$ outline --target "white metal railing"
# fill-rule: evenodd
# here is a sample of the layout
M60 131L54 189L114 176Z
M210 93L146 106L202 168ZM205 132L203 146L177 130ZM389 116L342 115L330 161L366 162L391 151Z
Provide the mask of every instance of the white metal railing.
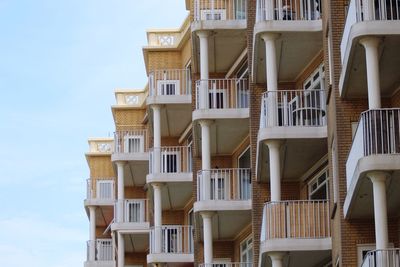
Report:
M115 211L114 217L117 222L134 223L141 223L148 222L149 218L148 211L148 199L125 199L123 200L116 200L115 206L114 213Z
M272 20L317 20L321 19L322 13L322 0L257 0L256 19L257 21Z
M246 168L238 168L234 169L222 169L202 170L198 171L197 178L197 198L199 201L206 200L247 200L251 199L251 195L252 191L251 186L251 180L250 169Z
M280 90L278 91L268 91L263 94L261 106L260 124L260 128L283 126L325 126L327 122L326 117L326 113L325 90Z
M314 239L327 238L331 236L330 229L330 222L329 205L327 200L297 200L293 201L269 202L265 204L263 214L261 241L272 239L290 238L301 239Z
M200 267L252 267L253 265L253 263L249 262L228 262L230 263L224 262L213 262L215 263L207 264L206 265L205 263L197 265Z
M357 128L349 153L346 165L347 187L349 188L358 160L363 157L378 154L400 154L400 109L395 108L393 109L379 109L369 110L362 113Z
M149 172L150 174L157 173L183 173L192 172L192 150L191 146L169 146L171 147L152 148L150 149Z
M109 200L113 200L115 197L115 179L113 178L90 178L92 179L87 179L87 199Z
M196 109L232 109L249 108L249 88L247 79L210 79L208 80L200 80L196 81Z
M362 267L400 267L400 249L396 248L397 249L393 249L377 250L369 251L364 258L363 262L361 266Z
M190 69L170 69L168 70L158 70L152 71L149 75L149 89L150 87L149 96L166 95L164 96L171 95L191 95L191 84Z
M97 261L113 261L112 243L112 239L106 238L108 239L101 239L91 240L87 241L87 261L91 260L90 257L90 250L95 251L95 255L94 260Z
M209 20L246 20L247 12L247 0L194 0L194 21Z
M156 227L152 227L150 234L150 254L162 253L185 254L189 254L193 253L194 246L193 239L193 230L194 230L192 226L172 225L165 225L167 226ZM157 251L156 238L158 236L161 238L160 251Z
M147 152L149 147L148 133L147 129L140 128L136 129L123 131L118 131L114 133L115 141L115 153L130 154Z

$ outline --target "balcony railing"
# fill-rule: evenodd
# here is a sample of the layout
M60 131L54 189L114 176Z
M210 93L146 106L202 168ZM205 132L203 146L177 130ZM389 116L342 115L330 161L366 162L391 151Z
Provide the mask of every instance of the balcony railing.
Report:
M169 225L168 226L156 227L152 227L150 234L150 254L162 253L183 254L189 254L193 253L193 226ZM157 248L157 236L161 240L159 248Z
M247 200L251 199L251 180L250 169L238 168L240 169L222 169L202 170L198 172L197 179L197 198L199 201L206 200Z
M192 172L192 150L191 146L170 146L172 147L151 148L150 151L149 170L150 174L157 173L187 173Z
M261 241L273 239L291 238L300 239L317 239L330 237L330 221L328 201L324 200L300 200L296 201L290 201L270 202L265 204L263 215Z
M98 240L93 240L87 241L87 260L89 261L93 260L98 261L113 261L113 252L112 239L96 239ZM94 251L95 253L94 257L92 259L91 255L91 251Z
M146 129L139 128L139 129L123 131L118 131L114 133L115 141L115 153L122 154L128 154L143 153L148 151L149 145L148 133Z
M90 178L92 179L87 179L87 199L108 200L114 200L115 196L115 187L114 178Z
M194 0L194 20L197 21L212 20L216 21L229 20L246 20L247 12L247 0Z
M216 263L206 264L200 264L197 266L202 267L252 267L253 265L253 263L249 262L236 262L232 263L220 262L214 262Z
M247 79L210 79L208 80L200 80L196 81L196 109L232 109L249 108L249 88Z
M150 90L149 95L152 96L157 96L161 95L165 96L180 95L191 95L191 86L190 69L172 69L170 70L155 70L149 74L149 86Z
M349 188L353 174L357 165L358 160L363 157L379 154L400 154L400 109L377 109L375 110L369 110L362 113L360 119L347 160L346 165L347 186Z
M261 105L260 128L284 126L309 126L313 127L324 126L326 125L326 115L325 94L325 90L281 90L279 91L268 91L264 93Z
M322 0L257 0L256 21L272 20L317 20L321 19L322 11Z
M400 249L388 249L384 250L379 250L369 251L364 258L363 262L361 266L362 267L399 267L400 265Z
M148 199L125 199L123 200L118 200L115 204L115 210L114 208L115 213L114 217L117 222L132 223L143 223L149 221L148 206Z

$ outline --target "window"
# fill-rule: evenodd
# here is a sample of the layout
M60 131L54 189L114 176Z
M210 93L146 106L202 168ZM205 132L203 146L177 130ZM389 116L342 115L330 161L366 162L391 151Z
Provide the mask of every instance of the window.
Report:
M145 217L144 215L145 213L145 206L144 201L138 200L127 200L125 204L125 212L126 210L125 217L125 221L128 222L143 222Z
M239 198L244 200L252 198L251 197L251 177L250 172L245 169L250 168L251 168L250 163L250 147L248 147L243 153L239 155L238 160L238 168L240 169L238 174L239 176Z
M328 171L327 166L326 168L320 172L310 181L308 185L309 189L309 199L312 200L324 200L328 199L329 194L328 189Z
M180 94L179 85L179 80L158 80L157 82L158 94L161 95L178 95Z
M164 173L176 173L181 171L180 168L180 155L178 151L162 151L161 155L162 163L162 167L161 172Z
M250 236L240 244L240 254L241 262L244 263L248 263L252 264L253 262L253 240L251 236Z
M126 135L124 138L124 152L127 153L140 153L144 152L144 136L142 135Z
M96 198L99 199L114 199L114 183L113 181L99 180L96 183Z
M248 1L234 1L235 19L238 20L242 20L246 19L246 2Z

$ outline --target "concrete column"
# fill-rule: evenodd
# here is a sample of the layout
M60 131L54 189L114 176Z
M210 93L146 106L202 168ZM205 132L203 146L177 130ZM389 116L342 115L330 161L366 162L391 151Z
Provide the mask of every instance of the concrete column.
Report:
M154 230L155 252L157 253L161 253L162 241L162 229L161 231L162 223L162 205L161 200L162 202L161 191L161 184L153 183L152 186L153 186L154 202Z
M204 200L209 200L211 195L211 179L210 173L211 165L211 146L210 131L211 121L209 120L202 120L201 122L200 120L201 130L201 135L202 157L202 171L203 169L201 180L202 178L201 184L202 182L202 193Z
M279 34L271 33L266 33L261 36L265 43L266 55L266 68L267 90L269 92L276 92L278 89L278 68L276 50L276 45L275 41L279 36ZM269 93L267 101L268 108L267 112L268 120L268 126L277 126L277 99L276 93Z
M123 222L123 215L124 189L124 169L126 162L116 162L117 168L117 209L116 211L117 215L117 219L116 217L117 222Z
M265 8L266 16L266 20L274 20L274 14L275 10L273 2L275 1L273 0L263 0L261 1L265 1Z
M203 228L204 252L204 263L207 264L211 264L213 261L213 248L212 227L212 218L214 214L211 212L201 212L201 215L203 219Z
M118 233L118 256L117 267L125 267L125 251L124 240L124 236L120 233Z
M360 43L364 46L365 50L366 60L366 67L367 71L366 75L367 77L368 91L368 95L369 109L376 109L381 108L380 80L379 69L379 57L378 52L380 41L380 39L376 37L365 37L360 40Z
M280 252L271 252L273 253L268 253L268 254L271 259L272 263L272 267L283 267L283 261L284 253Z
M154 134L153 139L153 147L154 151L153 158L153 172L156 173L160 173L161 169L160 170L161 154L161 113L161 107L158 105L152 105L153 115L153 130Z
M270 169L270 179L271 197L271 201L280 201L281 199L281 174L280 153L281 141L275 140L271 140L266 142L266 146L267 145L269 149L269 153L270 163L269 161Z
M200 109L204 109L208 108L208 89L209 69L209 65L208 58L209 60L208 49L208 40L210 33L207 31L200 31L196 33L199 38L200 48L200 88L198 88L199 92L198 91Z
M388 233L387 210L386 187L386 180L388 176L388 173L380 171L373 172L367 173L368 178L369 177L373 184L374 211L375 226L376 248L377 250L384 249L388 249Z
M90 205L89 210L90 229L89 232L90 233L89 240L90 240L89 245L89 261L95 261L95 251L96 233L96 207Z

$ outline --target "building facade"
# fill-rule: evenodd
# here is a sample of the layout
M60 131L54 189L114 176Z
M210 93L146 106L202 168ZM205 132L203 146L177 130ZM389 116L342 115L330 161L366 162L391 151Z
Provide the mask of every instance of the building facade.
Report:
M125 267L154 265L220 267L299 267L358 266L369 267L400 266L399 237L400 185L398 176L400 168L400 72L398 68L400 61L400 0L186 0L186 7L190 13L179 29L148 30L143 54L149 83L142 90L115 90L116 104L111 107L115 124L114 138L89 138L89 151L86 156L90 171L85 208L89 218L90 230L85 267Z

